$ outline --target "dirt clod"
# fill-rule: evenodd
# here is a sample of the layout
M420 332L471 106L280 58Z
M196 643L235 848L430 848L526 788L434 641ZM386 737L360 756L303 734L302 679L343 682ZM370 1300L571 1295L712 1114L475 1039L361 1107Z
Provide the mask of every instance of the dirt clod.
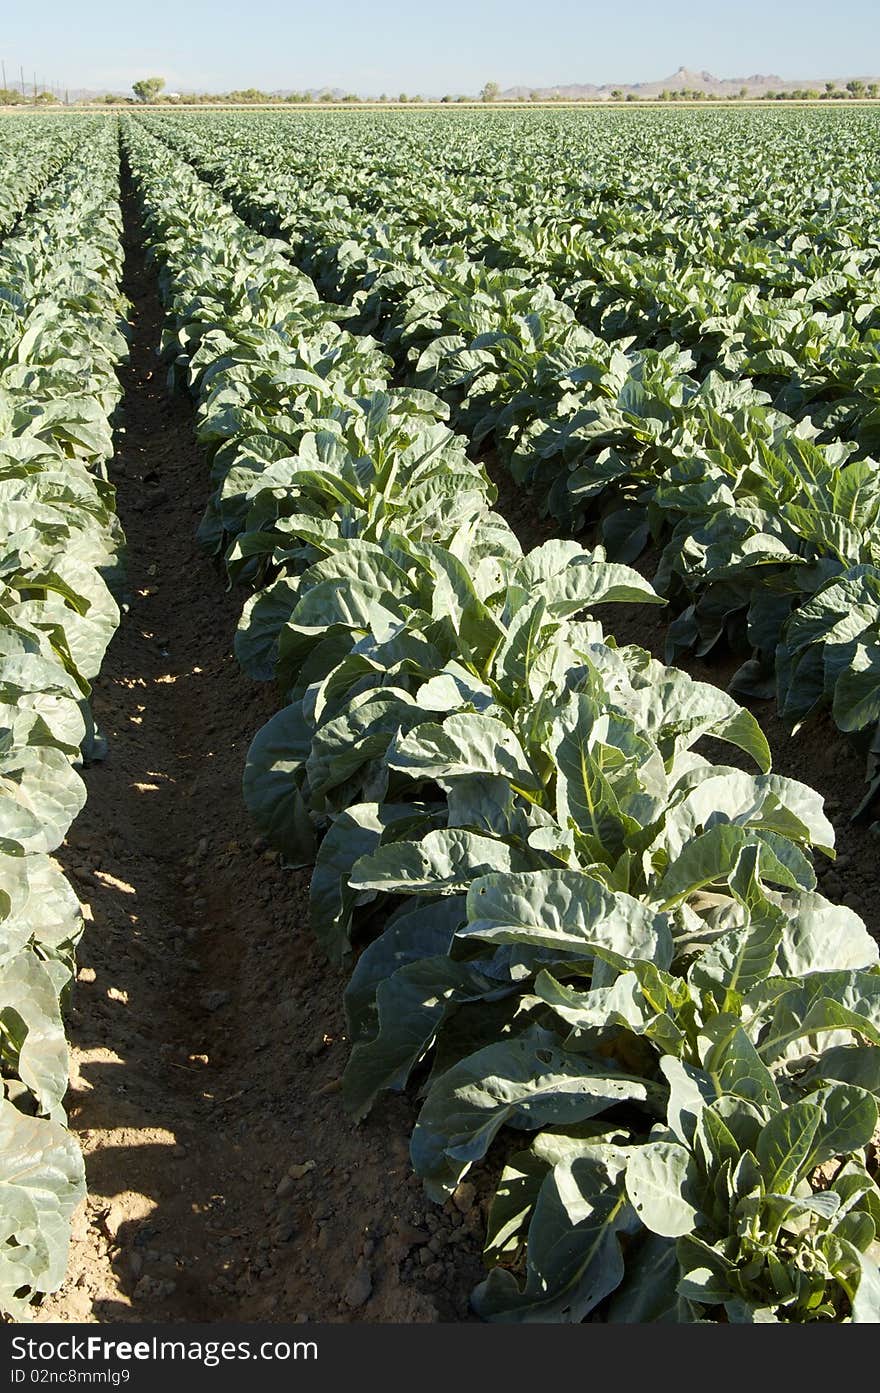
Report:
M356 1308L364 1305L371 1297L373 1285L370 1270L365 1264L360 1264L346 1286L344 1292L344 1300L349 1307Z
M462 1182L457 1187L452 1196L453 1202L460 1213L466 1214L472 1209L476 1199L476 1188L471 1182Z

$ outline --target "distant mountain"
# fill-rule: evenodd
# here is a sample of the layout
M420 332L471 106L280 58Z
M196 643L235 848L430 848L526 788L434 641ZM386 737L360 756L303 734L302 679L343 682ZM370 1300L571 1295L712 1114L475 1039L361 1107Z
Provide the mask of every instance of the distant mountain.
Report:
M759 97L769 92L804 90L824 91L826 82L833 82L836 89L843 90L852 77L813 79L787 79L775 74L754 74L748 77L720 78L705 70L697 71L681 66L676 72L660 80L637 83L573 84L532 88L521 86L511 87L501 92L501 99L524 100L534 93L541 97L561 97L571 100L610 99L613 92L644 98L657 98L662 91L699 91L715 97L736 97L745 91L748 96ZM880 81L877 77L855 78L866 84Z
M676 72L660 80L636 83L612 82L602 84L576 83L544 87L511 86L500 93L500 100L528 100L533 94L541 98L561 98L571 100L611 100L613 92L645 99L655 99L663 92L701 92L708 96L720 98L741 96L760 97L770 92L825 91L826 83L832 82L837 90L843 92L848 81L859 80L866 86L873 82L880 82L880 78L869 76L854 79L850 76L818 79L788 79L775 74L754 74L748 77L720 78L705 70L698 71L681 66ZM105 95L132 96L131 91L70 89L70 101L100 101ZM339 102L346 94L345 89L325 87L306 88L306 94L316 101L323 96ZM284 99L298 89L285 88L272 90L267 95L275 99ZM196 89L181 86L178 90L180 95L193 96ZM438 100L437 96L422 94L424 101ZM367 95L364 100L375 100Z

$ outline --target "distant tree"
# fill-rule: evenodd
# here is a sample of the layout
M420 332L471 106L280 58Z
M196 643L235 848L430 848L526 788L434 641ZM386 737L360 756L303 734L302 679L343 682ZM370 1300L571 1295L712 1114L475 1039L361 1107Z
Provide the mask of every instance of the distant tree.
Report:
M636 95L633 93L627 93L625 100L628 103L634 102L638 100Z
M860 79L852 79L846 83L846 89L853 98L857 99L863 96L865 89L865 85Z
M619 101L622 99L623 95L621 88L614 88L611 92L611 96L612 100Z
M421 94L416 94L411 98L411 102L416 103L420 103L424 100Z
M445 104L452 102L452 98L450 94L446 94L441 98L441 102Z
M165 85L165 79L160 77L152 77L150 78L142 79L132 84L132 89L136 97L143 102L153 102Z
M409 100L408 95L404 92L399 93L398 102L401 103L407 103Z
M812 101L818 100L820 96L819 92L815 89L807 89L805 95L805 99Z
M44 90L39 93L36 98L37 104L48 105L53 105L58 104L58 99L53 92Z
M742 99L746 99L749 94L748 88L745 86L741 86L738 96Z
M539 102L541 99L541 94L537 91L534 90L529 93L529 101L534 102Z
M878 82L870 82L867 87L867 96L875 100L878 96Z
M498 82L490 81L485 83L481 91L480 96L481 101L489 103L497 101L500 95L500 88Z
M332 92L328 91L324 91L320 93L318 100L322 102L330 102L334 101Z
M835 88L835 83L832 81L827 81L825 84L825 89L826 93L830 93L834 92Z
M670 101L670 94L668 89L664 89L659 93L658 100L663 101Z
M357 103L361 100L359 96L352 93L347 93L341 100L345 103Z
M378 97L379 102L383 103L388 101L387 94L383 93Z
M101 100L108 105L114 105L119 103L120 99L117 95L107 92Z

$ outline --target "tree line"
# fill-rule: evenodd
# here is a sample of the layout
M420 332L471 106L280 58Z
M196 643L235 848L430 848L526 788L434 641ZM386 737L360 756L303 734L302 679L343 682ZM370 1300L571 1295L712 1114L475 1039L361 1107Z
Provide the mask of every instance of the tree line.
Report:
M353 93L336 96L331 92L293 92L281 98L255 88L239 89L223 94L176 94L163 96L164 79L156 77L141 80L133 84L133 92L138 100L146 102L165 100L186 104L217 103L254 104L281 101L291 104L340 101L346 103L376 100L381 102L418 103L425 99L421 96L401 92L395 97L382 93L378 99L364 99ZM763 100L876 99L880 93L878 83L852 79L839 89L833 81L825 82L824 89L800 88L752 94L746 86L741 87L738 93L722 97L701 89L663 89L655 99L665 102L711 100ZM478 99L486 104L503 100L498 82L490 81L484 84ZM579 100L557 92L543 93L533 90L527 99L534 102ZM610 94L611 100L633 102L639 100L637 94L615 87ZM474 96L445 94L440 100L444 103L474 101ZM115 97L108 97L107 101L117 101Z
M226 93L167 93L163 77L147 77L132 84L133 98L108 93L102 100L107 104L159 102L184 105L218 104L253 105L280 102L288 104L386 102L417 105L425 100L421 95L401 91L396 97L383 93L377 98L363 98L351 92L339 96L327 90L317 92L292 92L282 97L256 88L236 89ZM655 99L664 103L713 100L818 100L877 99L880 95L879 83L852 79L839 89L833 81L826 82L822 88L801 88L753 93L744 85L737 93L723 96L697 88L663 89ZM0 106L35 104L44 106L61 104L51 91L41 91L34 97L24 96L18 88L0 88ZM477 97L464 94L446 94L440 99L443 104L479 101L489 104L503 100L498 82L486 82ZM532 102L592 100L569 97L560 92L543 93L533 90L526 99ZM636 102L641 99L634 93L615 88L609 93L612 101Z

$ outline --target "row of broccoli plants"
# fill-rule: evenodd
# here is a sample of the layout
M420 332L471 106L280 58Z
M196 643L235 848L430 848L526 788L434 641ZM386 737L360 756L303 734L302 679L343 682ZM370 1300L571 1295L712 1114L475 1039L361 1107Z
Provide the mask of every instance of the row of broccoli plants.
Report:
M61 1010L74 970L74 952L84 921L76 896L52 856L85 802L85 788L76 766L102 752L88 706L90 687L120 616L116 600L123 542L105 469L112 450L110 420L121 394L114 370L126 353L120 281L122 262L117 133L107 124L80 146L0 250L0 621L0 1059L4 1091L0 1103L0 1311L27 1319L34 1299L59 1287L66 1269L70 1219L85 1190L82 1154L66 1127L63 1102L68 1082L68 1055Z
M485 225L470 211L468 222L449 226L450 213L439 188L432 202L442 208L448 241L438 245L435 226L418 224L424 196L409 183L410 206L403 201L396 218L385 210L380 227L371 226L360 209L326 208L323 188L294 187L280 173L271 192L265 192L266 171L257 159L244 166L223 161L224 189L238 204L256 184L260 192L260 220L266 222L271 199L276 229L294 237L309 270L339 299L364 303L363 289L379 289L366 299L367 321L385 322L395 307L382 301L383 272L392 272L392 297L407 296L406 326L419 329L419 313L443 339L442 358L465 348L470 371L480 363L471 351L477 337L508 326L491 323L492 303L462 323L458 303L451 314L436 298L452 281L461 280L465 297L514 293L519 313L536 312L544 354L553 353L569 315L554 323L554 299L532 305L527 294L548 279L558 300L601 337L598 347L585 338L577 347L606 353L616 341L623 349L671 348L679 370L691 369L701 383L711 371L771 391L776 406L794 420L808 415L824 439L855 439L864 454L880 444L876 368L880 321L876 266L880 253L869 220L850 225L851 244L788 257L788 281L777 267L768 287L763 284L763 247L748 243L733 264L707 265L704 239L690 223L681 246L642 256L610 231L604 243L588 220L571 227L522 227L525 208L484 214ZM405 340L408 363L417 363L430 340L423 333ZM483 365L491 374L504 364L506 348L488 343ZM372 182L376 198L390 192L380 179ZM485 280L486 265L506 274ZM598 481L608 485L607 471L599 471ZM679 348L692 355L689 361L676 355ZM528 253L529 235L537 245ZM543 310L551 311L545 329Z
M867 807L880 784L877 761L880 723L880 531L880 478L873 459L852 459L855 442L822 443L818 427L774 409L748 376L734 381L712 371L701 383L688 374L693 360L675 347L632 351L597 337L546 287L537 287L520 271L497 271L460 253L439 261L429 250L374 245L357 216L344 235L326 246L320 218L306 265L317 274L320 288L355 311L354 327L374 326L411 384L441 393L455 408L455 422L476 445L490 438L517 481L537 491L574 531L599 508L604 541L618 559L633 560L651 535L667 539L654 582L681 610L669 630L667 659L693 648L703 657L724 639L749 654L732 681L732 691L754 697L777 696L781 714L795 726L826 704L841 730L869 735ZM222 176L186 125L162 133L224 187L240 177L227 159Z
M876 1246L880 1196L869 1161L880 1087L880 973L877 948L857 916L816 893L812 850L830 852L833 834L814 791L769 772L769 749L753 717L720 691L607 638L589 612L601 601L656 599L634 572L560 540L525 554L489 506L491 491L429 394L380 389L390 366L371 342L347 335L275 244L258 237L169 149L131 122L124 137L169 320L164 349L198 401L198 431L212 458L213 493L202 534L226 557L231 575L255 583L238 638L239 658L255 676L276 676L285 705L252 742L244 784L250 810L289 864L312 863L312 926L333 961L356 960L345 999L353 1048L343 1084L347 1107L361 1117L382 1089L410 1087L424 1099L412 1141L412 1164L441 1201L488 1152L503 1169L489 1219L489 1275L473 1298L486 1319L579 1321L592 1312L609 1320L878 1321L880 1308ZM704 734L728 741L751 757L758 773L712 764L695 749Z
M74 118L68 121L54 117L40 119L29 116L22 118L5 118L0 133L0 165L3 175L0 191L0 237L9 232L31 203L78 147L98 130L101 119Z
M816 414L828 430L867 433L866 448L875 448L877 391L871 379L880 327L880 246L876 240L876 196L839 210L820 186L789 215L783 246L750 225L729 227L737 197L720 180L697 182L692 168L660 178L660 193L675 197L675 207L650 208L650 191L634 204L634 188L588 190L586 199L552 198L529 177L499 191L498 169L494 170L492 199L474 200L476 169L463 179L459 171L427 166L424 151L404 177L394 160L361 159L365 139L332 160L323 144L303 155L295 148L301 132L279 117L254 130L229 117L220 119L225 154L229 135L238 158L217 160L210 117L204 127L208 159L220 165L226 193L260 229L283 233L297 246L331 245L362 241L361 230L369 225L372 244L427 250L435 263L477 260L550 283L558 297L605 340L631 339L640 348L675 344L694 353L698 376L716 368L728 376L749 376L779 395L778 404L791 414ZM839 148L833 166L828 150L813 177L858 183L857 150L841 163ZM521 175L532 146L527 133L506 160ZM761 183L763 201L772 205L772 190L785 175L775 162ZM442 126L427 143L435 156L447 153L448 134ZM334 198L326 186L335 173Z
M471 254L510 257L516 239L519 264L551 266L567 253L569 282L583 256L600 247L639 257L662 254L682 267L698 262L776 297L795 296L826 310L856 308L877 290L880 262L874 231L880 207L869 169L876 144L876 118L858 110L828 121L824 113L790 114L776 125L728 111L719 118L710 113L640 114L635 124L619 113L557 113L494 119L471 114L457 120L395 117L393 123L336 117L304 127L292 114L263 113L258 121L232 114L188 117L190 128L230 150L238 192L247 202L247 217L269 233L283 230L295 244L313 223L318 201L326 217L358 211L382 222L407 221L427 243L464 245Z
M404 186L396 173L370 171L368 209L381 200L382 222L373 224L360 201L329 200L322 167L326 152L312 159L311 181L283 168L292 151L288 140L265 141L265 129L238 144L239 158L217 157L211 124L179 127L160 122L157 127L186 152L194 145L199 162L254 225L286 234L309 260L309 271L329 277L337 298L349 299L386 268L389 256L418 275L420 256L446 277L479 278L488 264L514 273L514 280L500 279L499 289L535 287L550 277L560 298L573 304L606 339L643 348L671 342L699 354L698 377L712 368L768 386L776 379L788 413L810 409L833 434L859 432L864 448L871 448L876 437L876 389L865 369L876 364L879 252L869 216L851 220L847 239L814 249L805 234L796 235L790 253L766 242L724 237L704 209L710 227L695 228L692 216L679 218L686 231L676 244L668 217L654 229L652 243L663 230L664 244L644 254L632 249L632 229L612 197L599 204L610 225L598 228L587 211L561 221L558 209L534 208L535 189L521 190L528 204L468 206L453 215L442 175L426 190L410 177ZM833 361L842 344L857 355L833 378ZM659 309L660 283L669 288L671 318ZM640 297L657 312L645 317L634 300L625 304L625 297ZM779 333L767 327L774 315L781 321ZM714 236L714 255L707 255L705 240ZM379 301L369 313L389 312ZM482 326L465 326L471 339ZM436 285L422 286L436 300ZM234 121L221 131L237 133ZM848 313L828 317L839 306ZM726 207L716 189L715 204ZM844 317L852 332L841 330Z

